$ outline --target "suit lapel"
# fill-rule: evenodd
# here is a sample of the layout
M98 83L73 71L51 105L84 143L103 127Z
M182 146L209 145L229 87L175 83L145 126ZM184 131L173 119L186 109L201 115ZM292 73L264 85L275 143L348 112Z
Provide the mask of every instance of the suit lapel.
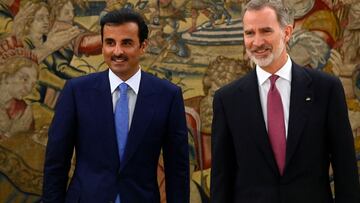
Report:
M151 121L153 116L156 99L154 98L155 94L154 88L151 79L147 73L142 72L139 90L137 97L135 108L129 133L124 156L124 159L120 165L120 169L121 171L131 157L135 152L139 144L143 139L142 139L145 134L146 130L149 125Z
M92 104L91 109L98 118L101 123L97 124L103 128L103 133L99 141L106 147L101 148L107 152L103 153L109 156L114 156L112 157L108 157L109 160L119 160L117 144L116 139L114 116L113 110L112 99L110 88L110 84L108 74L108 69L107 71L101 72L95 80L94 85L95 93L91 95L91 99L90 103Z
M279 173L277 167L276 163L269 140L266 128L263 114L260 100L258 82L256 73L255 68L244 81L243 79L244 84L241 85L239 93L240 95L233 97L237 99L236 104L245 104L246 107L237 108L239 109L237 113L240 115L246 111L249 116L248 125L251 126L250 130L252 137L259 149L262 153L264 157L270 168L274 170L275 173ZM248 100L246 102L240 100Z
M303 130L305 126L309 113L310 105L313 101L313 92L311 88L311 79L304 69L304 68L297 65L293 62L292 73L291 91L290 100L289 120L288 127L287 145L286 152L286 163L285 170L291 159L293 155L296 150L298 144Z

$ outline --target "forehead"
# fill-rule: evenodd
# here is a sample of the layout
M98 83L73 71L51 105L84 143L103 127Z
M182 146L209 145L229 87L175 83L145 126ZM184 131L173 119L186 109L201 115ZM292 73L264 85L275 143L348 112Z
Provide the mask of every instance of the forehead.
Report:
M276 14L274 10L268 7L265 7L259 10L247 10L244 15L243 20L244 30L250 29L257 29L262 28L279 26L279 25Z
M65 4L64 5L62 8L65 9L73 9L73 5L72 5L71 1L69 1Z
M129 22L118 25L112 24L105 24L103 29L103 33L104 39L110 39L121 40L126 38L127 39L139 40L138 33L138 31L139 29L137 24L133 22Z
M35 13L35 16L45 15L49 15L48 9L46 7L42 6L41 6L39 10Z
M19 69L15 74L16 75L22 75L35 76L36 78L37 72L37 71L35 67L27 65L25 65Z

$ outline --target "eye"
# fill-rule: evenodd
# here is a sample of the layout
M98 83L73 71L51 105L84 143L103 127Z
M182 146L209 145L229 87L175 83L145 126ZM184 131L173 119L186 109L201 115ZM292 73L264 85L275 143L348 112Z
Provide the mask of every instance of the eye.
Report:
M122 45L126 47L131 47L133 44L133 42L129 40L126 40L122 42Z
M105 45L110 46L115 46L115 41L110 39L106 39L105 41Z
M255 35L254 34L254 32L252 31L244 31L244 35L249 36Z

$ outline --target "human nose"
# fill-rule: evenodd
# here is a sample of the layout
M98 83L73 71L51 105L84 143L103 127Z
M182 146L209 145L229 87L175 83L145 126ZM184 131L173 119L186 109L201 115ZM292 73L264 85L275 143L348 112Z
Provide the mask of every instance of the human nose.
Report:
M116 45L114 50L114 54L116 55L120 55L124 53L124 52L121 46L120 45Z
M261 36L257 35L255 35L253 39L252 45L253 44L255 46L259 46L263 45L264 41L264 40Z

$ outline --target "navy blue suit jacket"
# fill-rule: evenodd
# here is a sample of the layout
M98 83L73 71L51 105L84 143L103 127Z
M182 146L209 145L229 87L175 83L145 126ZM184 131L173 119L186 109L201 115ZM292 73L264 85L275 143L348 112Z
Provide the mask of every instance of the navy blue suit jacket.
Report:
M286 160L284 174L280 176L272 150L263 116L259 93L256 71L254 70L242 78L222 88L215 93L214 100L214 116L212 132L212 160L211 183L211 203L334 203L330 186L329 169L331 163L334 173L336 203L360 203L360 193L353 138L351 128L349 123L345 98L341 82L336 78L312 69L301 67L293 63L286 154Z
M187 131L183 100L181 89L167 81L155 77L142 71L140 85L123 161L119 161L118 151L115 130L112 100L108 75L108 71L105 71L69 80L64 87L58 101L54 118L50 128L44 168L43 202L60 202L81 202L92 203L114 202L117 194L121 194L121 203L141 203L160 202L160 198L157 180L157 166L160 153L163 148L166 184L167 203L189 203L189 165ZM68 186L68 175L74 148L76 156L75 172Z

